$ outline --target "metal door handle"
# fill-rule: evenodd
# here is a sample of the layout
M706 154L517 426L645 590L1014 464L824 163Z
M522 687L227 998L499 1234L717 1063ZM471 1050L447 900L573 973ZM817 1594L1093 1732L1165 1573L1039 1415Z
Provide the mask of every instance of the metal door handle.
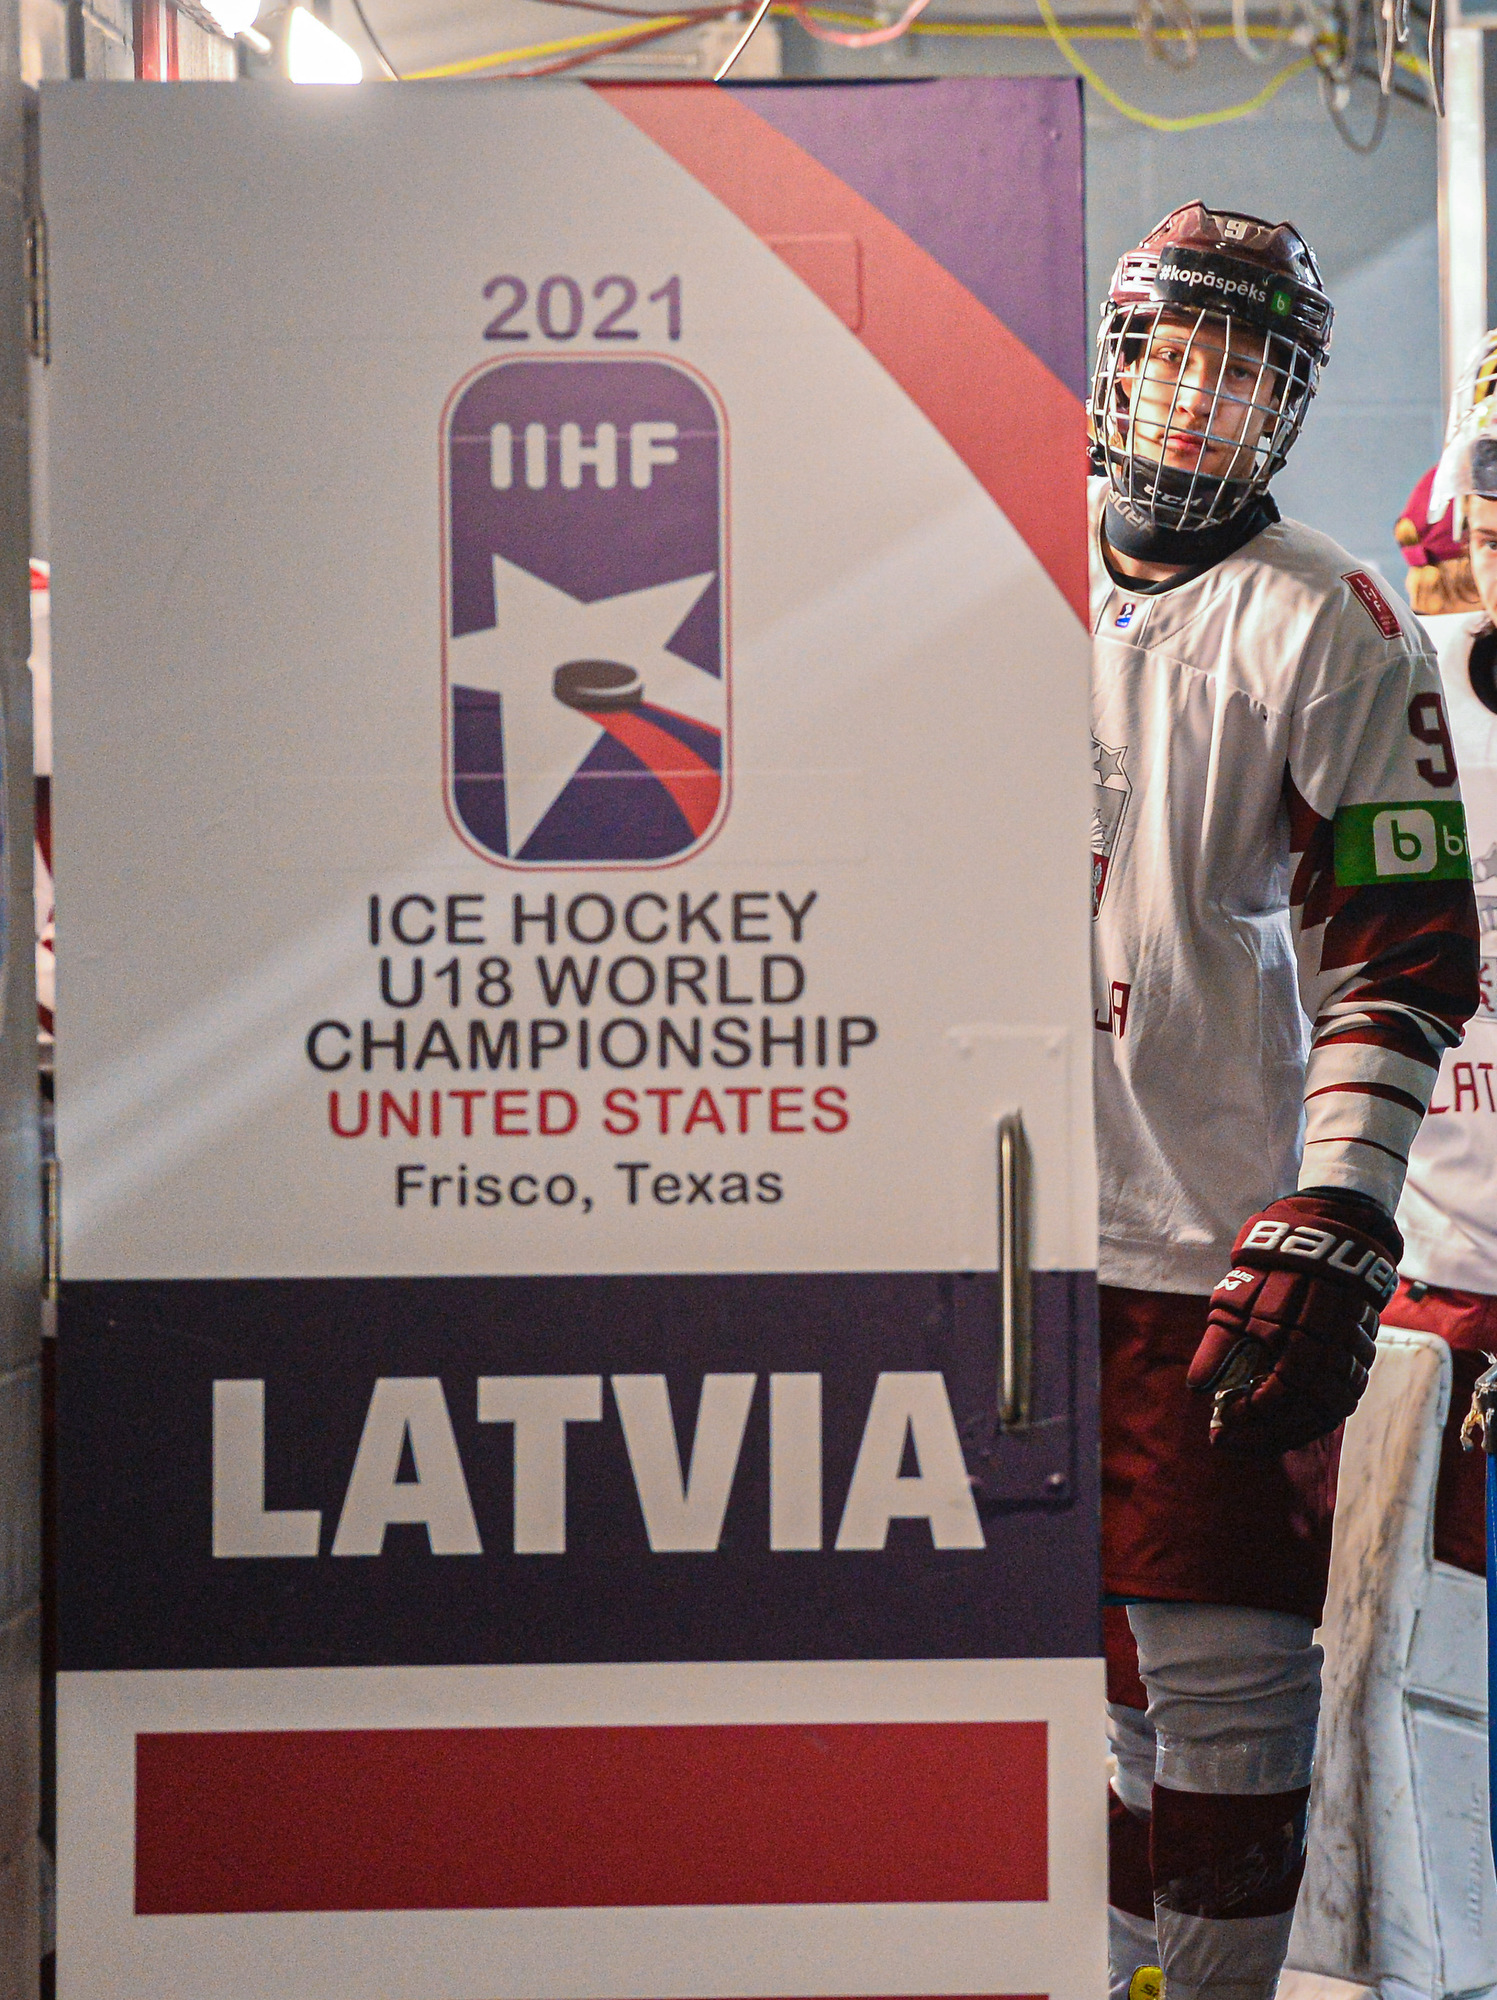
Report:
M998 1238L1000 1337L999 1413L1003 1430L1023 1429L1029 1424L1031 1401L1032 1313L1029 1230L1030 1210L1030 1153L1021 1112L1005 1114L998 1122Z

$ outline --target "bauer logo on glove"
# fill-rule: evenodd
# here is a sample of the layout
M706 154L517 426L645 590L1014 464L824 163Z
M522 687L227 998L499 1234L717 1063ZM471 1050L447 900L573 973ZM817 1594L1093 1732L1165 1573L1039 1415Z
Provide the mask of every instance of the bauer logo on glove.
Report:
M1212 1394L1211 1443L1222 1448L1275 1455L1300 1447L1333 1431L1357 1406L1373 1362L1379 1314L1394 1292L1402 1240L1392 1219L1378 1203L1348 1190L1310 1190L1278 1201L1244 1224L1233 1247L1233 1264L1211 1295L1206 1331L1187 1375L1191 1390Z
M1339 1270L1354 1278L1365 1276L1369 1286L1378 1293L1379 1309L1388 1302L1397 1286L1396 1266L1356 1231L1348 1236L1335 1230L1292 1225L1267 1213L1246 1225L1237 1249L1277 1250L1281 1256L1311 1262L1324 1260L1328 1268Z

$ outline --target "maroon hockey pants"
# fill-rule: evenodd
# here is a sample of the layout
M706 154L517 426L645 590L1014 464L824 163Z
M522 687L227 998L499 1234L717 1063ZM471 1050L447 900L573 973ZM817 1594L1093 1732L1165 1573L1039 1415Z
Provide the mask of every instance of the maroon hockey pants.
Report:
M1213 1450L1209 1444L1210 1396L1188 1391L1185 1375L1205 1327L1206 1297L1101 1288L1102 1545L1104 1590L1111 1596L1238 1606L1321 1618L1328 1573L1340 1433L1275 1459Z

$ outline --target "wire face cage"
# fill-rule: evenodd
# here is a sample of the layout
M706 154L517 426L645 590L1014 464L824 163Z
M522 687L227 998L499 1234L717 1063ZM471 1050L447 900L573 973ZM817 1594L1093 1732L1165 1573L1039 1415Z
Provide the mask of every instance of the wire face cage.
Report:
M1139 529L1198 533L1226 525L1267 488L1297 438L1330 347L1333 313L1313 252L1295 227L1232 211L1213 211L1197 200L1174 210L1118 262L1102 312L1088 415L1093 462L1107 474L1114 506Z
M1105 306L1091 400L1092 438L1105 464L1115 505L1138 526L1195 532L1223 525L1266 488L1296 439L1318 381L1319 357L1290 335L1260 330L1233 316L1199 307L1155 303Z
M1480 407L1490 404L1497 393L1497 327L1484 332L1467 356L1452 396L1445 436L1446 444L1453 442L1472 421L1473 413Z

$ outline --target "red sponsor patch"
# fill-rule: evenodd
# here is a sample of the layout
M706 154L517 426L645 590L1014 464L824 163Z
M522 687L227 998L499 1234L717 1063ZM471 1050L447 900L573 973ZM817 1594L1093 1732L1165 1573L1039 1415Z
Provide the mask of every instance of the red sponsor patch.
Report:
M1362 571L1353 571L1344 575L1342 579L1354 593L1383 637L1390 639L1399 636L1401 628L1396 614L1367 573Z
M831 1903L1043 1901L1048 1898L1047 1729L1043 1721L990 1723L364 1729L153 1733L136 1737L136 1914Z

